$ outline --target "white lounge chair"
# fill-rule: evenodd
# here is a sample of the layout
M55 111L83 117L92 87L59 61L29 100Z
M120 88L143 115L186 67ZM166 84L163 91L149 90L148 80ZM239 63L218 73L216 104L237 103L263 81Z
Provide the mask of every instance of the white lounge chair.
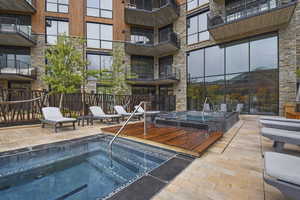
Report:
M289 131L280 129L268 128L262 128L261 131L262 136L266 137L274 141L273 147L275 148L275 151L280 152L282 152L285 143L297 145L300 145L300 132L296 131Z
M128 117L131 116L132 113L128 113L122 106L118 105L117 105L115 106L114 107L115 111L124 118L124 117ZM138 113L138 112L133 115L139 118L144 114L142 113Z
M283 193L283 195L287 197L287 199L295 200L299 200L300 194L300 158L295 156L288 155L274 152L266 152L264 155L265 166L264 175L264 180L269 184L275 187Z
M67 118L63 117L62 113L60 112L59 108L55 107L45 107L43 108L42 109L43 118L45 118L41 120L42 126L43 129L45 126L45 124L49 124L54 125L55 131L56 132L57 132L58 124L61 128L64 123L72 123L73 128L75 131L75 124L77 120L74 118Z
M259 120L265 120L276 121L285 122L300 123L300 120L298 119L292 119L276 116L263 116L259 118L261 119Z
M89 108L90 112L92 113L93 119L101 119L99 120L108 119L114 120L112 119L117 119L117 122L119 122L119 118L120 120L121 115L115 114L105 114L101 107L99 106L92 106L90 107Z
M143 108L141 107L135 106L135 109L138 109L137 112L140 113L144 114L145 112ZM153 115L160 113L160 111L146 111L146 114Z
M239 113L242 112L244 105L245 104L237 104L236 111L237 112Z
M277 121L269 120L260 120L260 122L262 125L263 126L269 128L281 129L291 131L300 131L300 123L288 122Z
M227 112L227 104L221 104L220 107L220 111L223 112Z
M203 112L210 112L211 111L210 106L209 104L205 103L204 106L203 110L205 111Z

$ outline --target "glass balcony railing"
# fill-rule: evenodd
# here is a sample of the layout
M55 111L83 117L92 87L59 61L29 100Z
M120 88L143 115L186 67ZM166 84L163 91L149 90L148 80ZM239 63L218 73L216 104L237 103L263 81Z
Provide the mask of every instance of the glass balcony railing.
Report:
M161 71L159 72L158 76L155 76L154 72L148 72L144 71L140 72L131 72L130 68L126 70L126 79L130 81L157 81L172 80L176 81L180 80L180 70L176 68L172 68L167 70Z
M20 23L19 19L12 17L0 17L0 32L7 33L18 33L22 35L28 39L34 41L33 37L32 36L31 25L25 25Z
M153 42L153 37L149 37L140 35L131 35L131 39L129 42L129 43L137 45L145 46L154 47L163 43L171 43L178 47L180 46L180 42L179 38L177 34L173 32L167 34L156 43Z
M242 1L238 1L230 4L226 6L224 10L218 11L223 14L208 13L208 27L211 28L215 26L232 22L245 18L256 15L289 5L289 4L293 4L298 0L246 0Z
M140 10L151 11L155 11L161 8L168 6L170 6L175 9L179 14L179 7L175 0L126 0L125 3L126 8L136 9Z
M29 77L35 79L36 77L36 70L35 68L31 66L31 64L22 61L11 59L0 59L0 74L18 75L23 76Z

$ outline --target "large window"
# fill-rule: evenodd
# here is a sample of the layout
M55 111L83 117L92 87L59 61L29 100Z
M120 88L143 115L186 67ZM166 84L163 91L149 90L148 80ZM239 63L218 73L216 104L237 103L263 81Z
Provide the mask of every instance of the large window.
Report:
M112 63L113 61L112 56L104 54L99 54L87 53L87 60L89 61L88 70L100 70L103 75L104 76L100 78L107 79L105 78L109 79L111 77L112 69ZM97 80L93 77L89 77L89 80Z
M187 10L189 11L194 9L207 3L209 3L209 0L188 0L187 3Z
M46 10L52 12L68 13L69 11L69 0L46 0Z
M108 49L112 49L113 28L113 25L94 23L87 23L87 47L90 48L97 48Z
M69 23L66 21L57 20L51 19L47 19L46 22L46 40L47 44L51 44L52 45L56 44L59 35L60 35L64 34L69 35Z
M108 18L112 18L112 1L114 0L87 0L87 15L90 16L97 17Z
M209 40L209 33L207 30L207 16L208 12L204 12L190 17L187 19L187 33L188 31L187 38L187 42L188 44L192 44L204 41Z
M154 59L153 57L143 56L131 56L131 72L134 73L136 79L145 80L153 80L154 78Z
M205 97L209 98L215 109L222 103L227 103L229 110L234 110L237 104L243 104L243 112L254 114L278 114L278 57L277 36L266 36L261 37L219 46L214 46L194 51L188 53L188 87L187 91L188 101L188 109L193 110L201 110Z

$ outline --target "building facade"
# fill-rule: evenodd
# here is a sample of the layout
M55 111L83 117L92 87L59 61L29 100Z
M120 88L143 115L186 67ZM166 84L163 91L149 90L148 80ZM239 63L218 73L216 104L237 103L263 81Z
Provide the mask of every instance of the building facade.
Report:
M243 112L253 114L282 114L284 103L295 102L297 87L297 77L295 73L300 61L300 20L298 16L300 12L297 0L163 0L25 0L0 0L0 88L11 88L43 89L47 87L41 79L45 66L44 52L46 47L55 43L59 34L65 33L70 36L86 38L86 45L82 49L86 58L90 63L87 69L111 69L113 59L111 55L114 50L118 48L123 50L125 55L124 64L126 68L126 81L130 93L136 95L176 95L176 110L202 110L203 104L207 96L214 109L223 103L227 104L229 109L234 109L237 104L243 104ZM110 85L103 85L99 81L91 79L88 85L88 91L103 91Z

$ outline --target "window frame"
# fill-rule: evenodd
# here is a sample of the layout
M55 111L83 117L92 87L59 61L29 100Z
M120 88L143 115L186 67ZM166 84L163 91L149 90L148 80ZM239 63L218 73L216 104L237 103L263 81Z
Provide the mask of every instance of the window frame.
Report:
M112 4L111 10L109 9L101 8L101 1L103 0L96 0L99 1L99 8L95 7L90 7L88 5L87 1L89 0L86 0L86 16L90 17L105 18L109 19L113 19L113 0L111 0L112 2L111 6ZM97 16L89 15L88 13L88 9L90 9L88 8L98 10L98 14L100 15ZM104 11L109 12L111 13L111 17L106 17L102 16L102 12Z
M211 39L210 35L208 31L208 26L206 23L206 29L200 31L199 28L199 16L202 15L206 15L206 18L209 12L209 8L206 8L202 9L197 12L192 14L193 15L188 15L186 19L186 28L187 32L186 37L186 43L188 46L203 42L208 41ZM198 18L197 19L197 32L190 34L189 35L188 30L190 26L190 22L189 20L194 17ZM197 41L189 44L189 37L196 35L197 35ZM200 40L200 34L205 33L206 31L208 35L208 39L202 40Z
M45 0L45 11L47 12L62 13L68 14L70 9L70 0L68 0L68 3L67 4L63 3L59 3L59 0L56 0L57 3L49 2L48 1L50 0ZM48 4L56 5L56 9L57 7L56 11L52 11L48 10ZM60 6L66 6L67 8L67 12L61 12L60 10Z
M100 64L96 67L100 66L98 67L100 68L95 70L102 70L102 66L101 57L103 56L107 56L111 57L112 61L111 66L111 68L108 73L113 73L112 64L113 66L113 56L108 53L103 52L99 52L87 51L86 54L86 60L89 61L88 59L88 55L93 55L98 56L100 57L99 62L98 64ZM96 80L92 79L88 78L89 81L94 81ZM89 69L88 70L89 65L88 64L87 69L88 71ZM101 81L101 78L100 79Z
M47 32L47 22L48 20L52 21L61 22L65 22L69 25L67 26L68 28L68 32L67 36L69 36L70 26L69 20L68 19L54 18L46 18L45 21L45 41L46 45L56 45L54 44L48 43L48 36L56 36L56 43L58 39L58 36L62 33L58 33L58 29L59 27L57 23L57 35L51 35L53 34L49 35Z
M113 48L113 36L114 28L113 24L100 23L88 21L85 22L86 26L86 47L92 49L101 49L112 50ZM88 24L95 24L99 26L99 39L89 38L88 37ZM101 25L106 25L111 26L112 31L111 35L111 37L112 35L111 40L105 40L101 39L102 32L101 29ZM88 46L88 42L89 40L96 41L96 40L99 41L100 46L98 47L90 47ZM103 48L102 46L102 42L107 42L111 43L111 48Z

